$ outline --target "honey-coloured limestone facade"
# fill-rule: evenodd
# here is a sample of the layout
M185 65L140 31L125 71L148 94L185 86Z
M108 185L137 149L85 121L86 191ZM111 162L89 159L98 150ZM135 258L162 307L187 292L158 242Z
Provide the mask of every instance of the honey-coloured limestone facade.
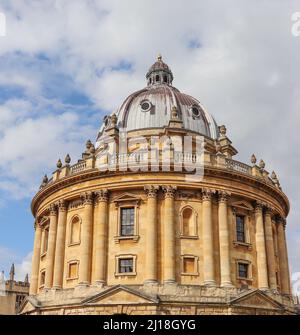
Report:
M32 212L35 218L35 234L30 287L30 295L22 305L21 314L248 314L295 314L290 284L286 237L286 220L289 210L289 202L274 171L270 176L262 159L258 164L255 156L251 156L251 166L232 159L238 153L227 136L226 126L219 126L198 100L181 92L172 85L173 74L160 55L146 75L147 86L129 96L115 112L105 117L94 144L89 140L81 159L72 166L70 155L66 156L64 165L60 159L50 180L46 175L40 189L32 201ZM191 139L191 152L184 152L179 144L187 138ZM191 169L198 161L202 169L202 176ZM125 143L129 151L124 153L121 143ZM168 140L161 143L161 137ZM198 151L200 140L202 150Z

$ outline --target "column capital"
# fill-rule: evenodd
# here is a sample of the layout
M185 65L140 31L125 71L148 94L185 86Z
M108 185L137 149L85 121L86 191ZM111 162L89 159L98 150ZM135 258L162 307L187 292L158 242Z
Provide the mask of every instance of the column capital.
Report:
M146 185L144 188L144 189L147 194L148 198L156 198L159 188L159 186L157 185Z
M231 195L231 193L227 191L221 190L223 191L218 191L218 199L219 203L224 202L226 202L227 203Z
M279 225L282 225L285 230L286 226L286 219L280 216L279 215L276 219L276 223Z
M93 192L85 192L80 195L80 196L82 200L84 205L92 205L93 203Z
M176 186L172 186L168 185L166 186L162 186L162 189L165 195L165 198L174 198L176 193L177 188Z
M203 188L202 191L202 200L207 201L211 200L214 193L215 195L216 191L213 189Z
M60 201L59 199L57 206L58 204L58 208L60 212L63 212L67 210L67 201L65 199L61 199Z
M35 231L37 228L41 229L42 227L38 219L37 218L34 222L34 227Z
M262 212L263 208L265 205L262 201L256 201L255 204L255 212Z
M95 192L95 197L96 203L103 202L107 202L108 200L108 193L109 193L107 189L102 189Z
M53 203L51 205L50 203L49 210L50 216L56 216L57 214L57 205Z
M265 215L271 216L273 215L275 210L274 209L271 205L267 204L265 206Z

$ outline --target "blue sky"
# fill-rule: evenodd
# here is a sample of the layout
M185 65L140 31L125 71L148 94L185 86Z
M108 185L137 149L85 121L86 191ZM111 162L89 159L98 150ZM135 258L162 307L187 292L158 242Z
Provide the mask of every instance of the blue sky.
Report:
M249 164L252 153L264 159L268 170L277 172L284 190L290 198L292 208L288 220L287 232L292 272L300 272L300 227L298 223L300 196L298 171L300 162L298 151L299 145L300 101L299 66L300 38L291 35L291 14L300 10L299 1L245 1L235 0L223 2L217 0L197 1L173 1L171 7L169 1L74 0L70 1L1 0L0 11L6 14L8 34L0 39L0 265L7 272L12 261L16 261L18 277L22 278L30 267L30 255L33 244L33 219L30 212L30 200L38 188L44 173L50 174L55 169L56 161L69 153L75 162L80 156L87 139L95 140L98 129L105 114L109 113L121 103L127 95L145 85L145 73L160 51L174 73L174 85L181 90L198 98L220 124L227 124L228 134L239 153L236 158Z

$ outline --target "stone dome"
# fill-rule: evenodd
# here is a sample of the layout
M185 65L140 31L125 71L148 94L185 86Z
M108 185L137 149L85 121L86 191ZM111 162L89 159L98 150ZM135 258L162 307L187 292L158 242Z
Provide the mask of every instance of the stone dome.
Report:
M200 134L213 139L217 139L219 135L218 127L213 117L208 113L197 99L181 92L172 85L173 75L168 65L163 62L160 54L157 60L150 68L146 75L147 81L147 87L135 92L128 96L115 113L117 117L117 124L119 128L124 128L128 131L139 130L153 128L163 128L168 126L172 113L172 108L175 106L177 110L179 119L182 121L184 129ZM100 130L99 137L108 123L109 117L105 116L103 125Z

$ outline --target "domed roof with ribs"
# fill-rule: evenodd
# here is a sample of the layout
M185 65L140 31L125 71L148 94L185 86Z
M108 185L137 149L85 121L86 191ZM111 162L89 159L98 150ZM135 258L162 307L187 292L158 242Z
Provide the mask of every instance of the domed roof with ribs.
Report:
M115 112L117 119L117 123L118 127L124 128L128 131L139 130L153 128L163 128L168 126L171 116L172 107L176 106L179 117L183 124L183 128L208 137L217 140L219 133L218 127L214 119L203 107L197 99L189 95L182 93L172 85L173 77L172 73L168 65L162 62L161 55L156 61L150 68L146 75L148 86L142 89L129 95L121 105ZM105 126L103 125L100 130L99 137L103 132Z

